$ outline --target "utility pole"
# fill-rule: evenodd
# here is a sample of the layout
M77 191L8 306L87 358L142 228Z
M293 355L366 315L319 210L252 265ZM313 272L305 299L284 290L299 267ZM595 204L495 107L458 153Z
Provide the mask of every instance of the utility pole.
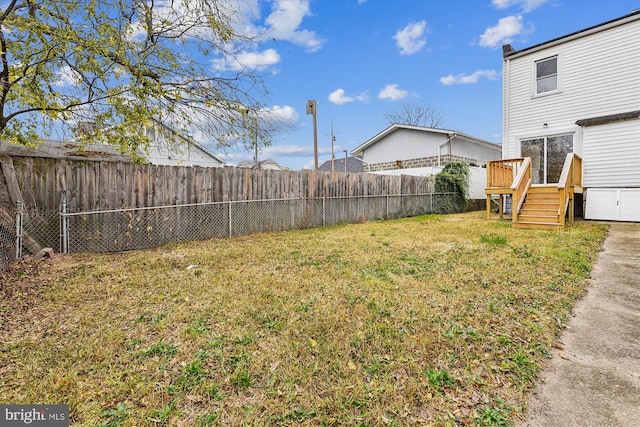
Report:
M258 152L259 152L258 148L258 144L257 125L257 118L256 120L255 127L253 130L253 135L255 147L254 162L254 167L257 169L259 164L258 159Z
M332 121L331 130L331 151L332 155L331 162L331 169L333 173L335 171L334 164L335 155L334 154L334 143L336 140L333 129L333 123Z
M307 100L306 111L307 115L312 114L313 116L313 123L314 145L314 162L316 171L319 169L318 164L318 154L317 131L317 125L316 116L317 104L315 100Z

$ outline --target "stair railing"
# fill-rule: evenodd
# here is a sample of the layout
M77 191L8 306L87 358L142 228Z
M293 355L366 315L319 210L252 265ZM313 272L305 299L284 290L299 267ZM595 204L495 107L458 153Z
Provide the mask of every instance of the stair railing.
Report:
M527 192L531 185L532 181L532 173L531 158L526 156L521 164L511 186L512 198L512 222L517 222L517 217L524 202Z
M568 153L566 157L558 184L559 200L559 206L558 211L559 221L561 225L565 225L565 216L569 208L569 223L573 223L574 219L574 191L576 187L582 187L582 159L574 153Z

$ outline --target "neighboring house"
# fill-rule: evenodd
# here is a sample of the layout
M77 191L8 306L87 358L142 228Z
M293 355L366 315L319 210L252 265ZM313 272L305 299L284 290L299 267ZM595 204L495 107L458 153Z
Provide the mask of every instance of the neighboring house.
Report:
M336 172L359 173L367 171L367 165L360 159L356 157L351 156L346 158L346 172L345 169L345 157L335 158L333 161L333 171ZM321 171L332 172L332 163L330 159L319 166L319 170Z
M151 144L147 152L140 152L139 156L150 164L157 165L184 166L219 167L224 166L223 159L211 152L191 138L180 133L157 121L153 121L153 126L145 128L151 140ZM133 161L132 157L118 152L116 147L108 144L85 144L72 140L41 140L35 148L0 142L0 154L19 157L60 158L78 160L113 161L129 163Z
M287 170L281 166L276 162L267 158L266 160L256 162L252 161L243 161L238 163L237 167L240 168L252 169L275 170Z
M147 134L151 140L151 144L147 151L143 156L151 164L160 165L185 166L219 167L224 166L224 160L190 137L156 120L152 120L152 125L147 127Z
M536 45L516 51L509 45L503 46L503 136L502 153L503 159L530 157L532 167L532 184L540 186L558 183L567 153L573 153L582 158L582 184L586 219L632 221L640 221L640 10L636 10L628 15Z
M352 154L360 158L365 162L367 170L373 172L387 170L441 166L454 161L461 161L480 166L491 160L500 159L501 146L456 131L407 125L393 124L352 151Z
M468 163L471 167L469 195L470 199L484 199L484 190L486 183L486 170L483 166L489 161L499 159L501 155L501 147L496 144L467 135L457 131L408 125L393 124L352 151L352 153L362 159L366 171L379 174L396 174L423 176L430 176L439 173L447 163L460 161Z

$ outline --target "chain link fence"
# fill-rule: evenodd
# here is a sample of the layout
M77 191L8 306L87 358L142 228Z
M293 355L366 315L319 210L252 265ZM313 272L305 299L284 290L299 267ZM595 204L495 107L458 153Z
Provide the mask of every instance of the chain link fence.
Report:
M18 244L18 236L21 231L22 217L22 208L19 204L14 215L7 214L0 209L0 273L4 272L9 264L13 262L22 255L19 252L22 246Z
M386 219L413 216L431 213L449 213L453 194L445 193L426 193L428 194L323 198L311 199L280 199L245 201L236 201L100 211L71 213L61 212L61 252L68 253L88 252L95 253L148 249L174 242L204 240L245 235L264 232L304 229L343 223L352 223L375 219Z
M63 253L98 253L148 249L175 242L205 240L246 235L255 233L304 229L337 224L415 216L430 213L451 213L453 193L425 193L427 194L319 198L309 199L281 199L223 202L83 212L67 212L65 202L59 211L41 211L24 209L19 203L15 216L7 215L0 216L0 274L11 263L26 253L32 253L31 246L51 247Z

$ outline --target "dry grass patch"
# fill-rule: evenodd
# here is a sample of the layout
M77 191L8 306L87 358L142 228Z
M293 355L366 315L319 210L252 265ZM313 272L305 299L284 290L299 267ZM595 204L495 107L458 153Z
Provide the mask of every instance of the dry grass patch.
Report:
M224 425L507 425L519 414L538 371L577 300L585 293L589 272L606 233L605 226L583 223L557 231L517 230L504 222L483 220L481 212L458 215L435 216L173 245L149 251L109 255L59 257L48 263L15 265L2 279L0 294L0 401L15 403L69 403L74 426L167 425L211 426Z

